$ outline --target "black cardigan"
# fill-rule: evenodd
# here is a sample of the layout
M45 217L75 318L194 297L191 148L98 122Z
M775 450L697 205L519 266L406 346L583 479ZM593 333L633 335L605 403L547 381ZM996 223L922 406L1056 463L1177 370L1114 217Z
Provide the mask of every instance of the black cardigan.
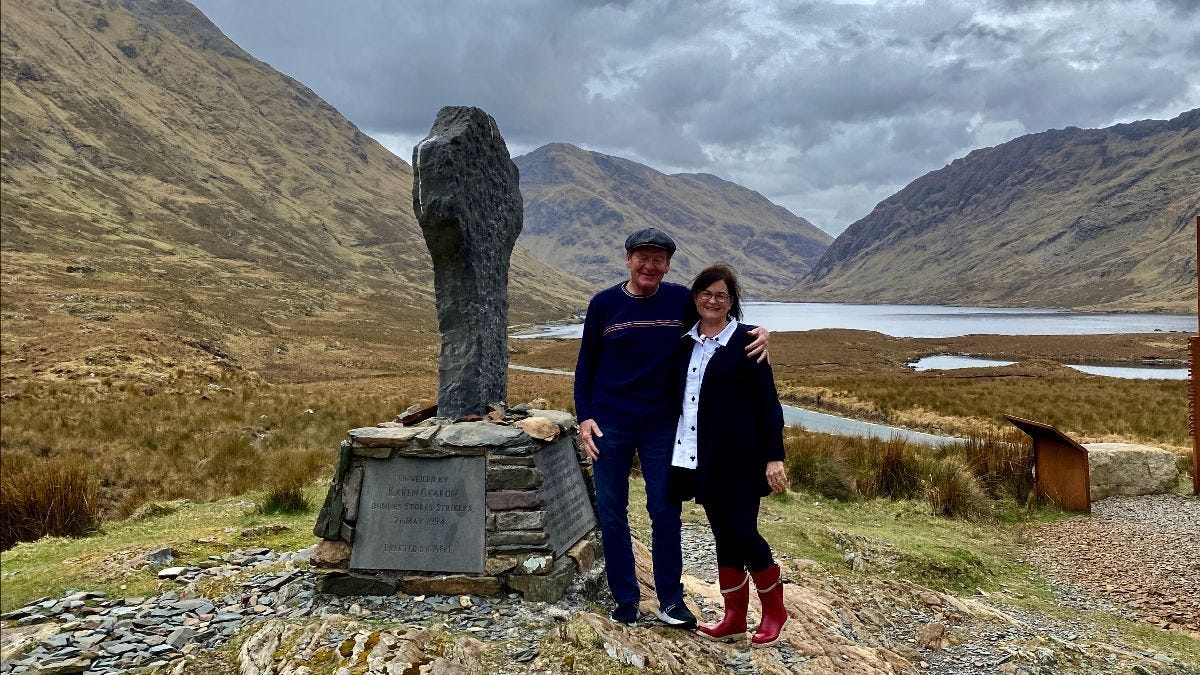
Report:
M746 355L745 348L753 339L747 332L755 327L740 323L726 346L718 347L708 362L701 385L697 422L697 445L696 502L701 503L744 501L772 493L765 475L767 461L783 460L785 456L782 437L783 417L769 362L760 363ZM681 412L688 368L695 341L685 334L681 339L675 355L676 385Z

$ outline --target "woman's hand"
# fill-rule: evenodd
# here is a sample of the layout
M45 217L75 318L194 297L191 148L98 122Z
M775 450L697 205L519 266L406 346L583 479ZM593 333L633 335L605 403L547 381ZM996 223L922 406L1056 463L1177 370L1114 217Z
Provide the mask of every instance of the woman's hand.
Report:
M757 356L757 362L761 363L769 360L768 344L769 338L769 332L764 326L759 326L747 333L754 337L754 341L747 345L746 349L748 357L753 357Z
M766 474L766 478L771 489L775 492L784 492L787 488L788 484L783 461L771 461L767 463Z

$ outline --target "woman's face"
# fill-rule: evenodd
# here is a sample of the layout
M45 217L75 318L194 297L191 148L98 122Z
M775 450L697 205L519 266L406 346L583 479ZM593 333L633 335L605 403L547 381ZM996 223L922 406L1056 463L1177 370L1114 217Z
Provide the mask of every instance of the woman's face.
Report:
M718 321L724 321L727 317L731 302L727 285L724 280L718 280L703 290L696 294L694 298L697 311L702 319L709 322Z

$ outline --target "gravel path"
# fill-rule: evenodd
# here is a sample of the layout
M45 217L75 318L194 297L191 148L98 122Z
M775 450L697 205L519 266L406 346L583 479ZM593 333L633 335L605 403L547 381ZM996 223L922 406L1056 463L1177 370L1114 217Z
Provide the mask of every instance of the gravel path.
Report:
M1081 516L1036 528L1029 557L1055 584L1067 589L1074 589L1114 606L1121 612L1164 628L1200 633L1200 498L1178 495L1155 495L1136 497L1114 497L1094 502L1091 516Z

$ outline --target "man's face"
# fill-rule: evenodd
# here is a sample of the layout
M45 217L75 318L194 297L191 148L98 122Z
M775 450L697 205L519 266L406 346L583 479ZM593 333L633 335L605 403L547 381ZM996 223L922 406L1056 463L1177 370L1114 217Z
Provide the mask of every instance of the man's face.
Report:
M670 266L670 256L665 250L654 247L641 247L627 252L626 266L630 271L631 282L636 294L645 295L655 292Z

